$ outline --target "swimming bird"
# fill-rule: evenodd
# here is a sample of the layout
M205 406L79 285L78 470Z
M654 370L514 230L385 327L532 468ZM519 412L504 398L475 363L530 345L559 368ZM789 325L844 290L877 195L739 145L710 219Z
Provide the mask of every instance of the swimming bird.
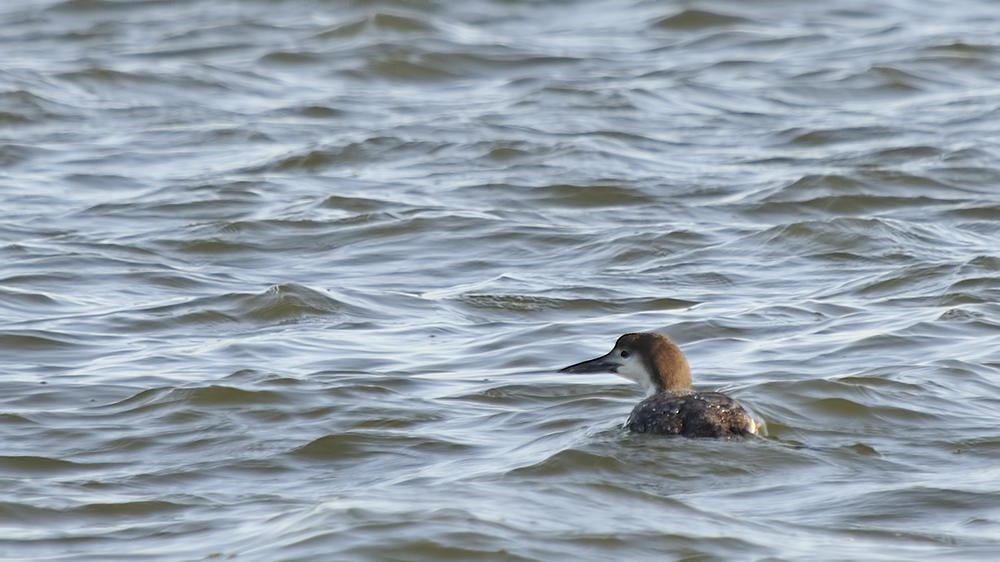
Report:
M625 425L627 429L637 432L696 437L725 438L755 434L758 428L757 422L732 398L720 392L697 392L692 388L690 367L684 355L674 342L664 335L653 333L629 333L620 337L611 352L603 356L563 368L558 372L571 373L588 373L611 372L640 384L646 391L647 397L634 408Z

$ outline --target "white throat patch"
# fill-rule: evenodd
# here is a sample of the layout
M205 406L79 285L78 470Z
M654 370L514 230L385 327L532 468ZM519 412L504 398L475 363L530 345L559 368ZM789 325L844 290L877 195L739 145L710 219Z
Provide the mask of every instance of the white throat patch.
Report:
M633 352L626 358L620 358L620 350L614 350L617 356L617 360L620 364L617 368L617 374L622 377L637 383L645 390L647 396L651 396L656 393L656 386L653 379L653 374L649 372L646 364L639 355Z

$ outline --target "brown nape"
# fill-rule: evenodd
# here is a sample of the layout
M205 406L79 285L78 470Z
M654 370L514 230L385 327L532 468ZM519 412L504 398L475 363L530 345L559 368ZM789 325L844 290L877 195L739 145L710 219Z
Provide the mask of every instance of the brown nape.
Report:
M620 337L616 345L623 349L629 349L643 357L646 362L647 369L654 377L657 392L662 392L666 390L685 390L693 388L690 367L684 355L675 343L664 335L653 333L630 333Z

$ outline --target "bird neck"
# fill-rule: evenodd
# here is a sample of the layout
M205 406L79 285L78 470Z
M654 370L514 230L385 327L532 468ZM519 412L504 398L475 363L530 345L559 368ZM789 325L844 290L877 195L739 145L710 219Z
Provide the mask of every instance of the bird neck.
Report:
M649 366L656 392L679 390L684 390L692 388L692 382L690 366L683 354L677 346L669 341L658 342L658 349L651 356L655 363Z

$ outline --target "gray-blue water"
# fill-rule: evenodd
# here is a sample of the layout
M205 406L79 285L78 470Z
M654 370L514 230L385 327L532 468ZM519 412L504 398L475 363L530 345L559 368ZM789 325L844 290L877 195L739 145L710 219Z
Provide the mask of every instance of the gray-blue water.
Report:
M1000 548L1000 7L989 1L565 1L196 1L41 0L0 3L0 498L0 559L28 561L599 560L985 560ZM620 428L642 390L612 375L567 376L556 369L606 352L619 334L655 330L672 335L689 357L697 387L731 392L766 424L765 438L727 442L632 435Z

